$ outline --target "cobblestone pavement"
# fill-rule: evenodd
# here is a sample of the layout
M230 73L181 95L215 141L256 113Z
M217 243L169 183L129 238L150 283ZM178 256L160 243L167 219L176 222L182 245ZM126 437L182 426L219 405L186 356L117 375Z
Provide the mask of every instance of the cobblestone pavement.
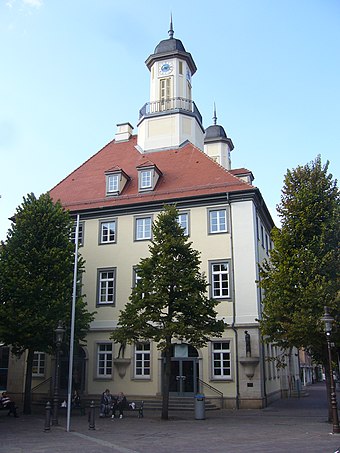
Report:
M3 411L0 415L0 453L66 453L70 452L93 453L207 453L211 452L218 453L288 453L334 453L340 446L340 435L331 435L332 425L327 422L327 406L325 386L322 382L308 387L308 397L281 400L262 410L229 410L207 411L205 420L195 420L193 412L170 412L170 421L161 421L159 412L145 410L144 419L138 419L136 415L127 413L123 419L95 419L95 430L89 430L87 416L74 415L71 419L71 432L66 432L66 416L59 416L59 427L52 426L50 432L44 432L44 415L40 414L27 416L22 414L18 419L7 417Z

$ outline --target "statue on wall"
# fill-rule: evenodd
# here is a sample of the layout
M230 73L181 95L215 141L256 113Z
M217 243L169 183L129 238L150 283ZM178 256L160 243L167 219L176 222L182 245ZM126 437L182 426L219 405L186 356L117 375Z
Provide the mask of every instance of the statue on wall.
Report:
M245 330L245 337L246 351L246 355L247 357L251 357L251 342L250 335L247 330L246 332Z
M120 347L116 359L123 358L124 358L125 350L126 346L126 342L122 342L121 344L120 342Z

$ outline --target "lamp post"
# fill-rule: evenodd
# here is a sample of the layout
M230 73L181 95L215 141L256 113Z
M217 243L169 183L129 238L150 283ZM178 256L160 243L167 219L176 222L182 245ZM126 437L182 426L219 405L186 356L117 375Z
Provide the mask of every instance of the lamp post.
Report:
M59 387L60 375L59 371L60 365L60 350L65 330L63 326L62 321L59 321L56 329L55 330L55 338L56 350L55 359L56 357L55 366L55 374L54 387L53 402L53 406L52 425L58 425L58 416L59 394Z
M332 418L333 430L333 434L340 433L340 429L339 422L337 406L336 394L333 374L332 367L331 344L330 339L332 328L332 324L334 320L329 313L329 309L326 305L324 308L325 312L323 317L320 320L324 322L327 341L328 359L329 364L330 384L331 400Z

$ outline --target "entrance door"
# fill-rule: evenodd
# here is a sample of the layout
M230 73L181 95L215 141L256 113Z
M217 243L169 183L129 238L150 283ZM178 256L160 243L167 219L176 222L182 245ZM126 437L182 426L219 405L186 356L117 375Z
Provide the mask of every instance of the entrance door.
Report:
M75 350L73 361L72 384L72 388L79 391L79 393L83 393L85 386L85 365L86 367L85 354L83 348L79 347ZM69 355L67 354L62 356L60 367L60 389L62 392L66 392L68 388L69 359Z
M170 394L178 396L192 396L196 393L197 387L197 362L196 358L172 358L171 367L170 390Z
M169 390L171 396L193 396L197 393L198 387L199 370L198 359L198 352L195 348L188 344L180 343L182 344L173 344L171 347L171 365L170 386ZM165 366L165 357L164 359L163 366Z

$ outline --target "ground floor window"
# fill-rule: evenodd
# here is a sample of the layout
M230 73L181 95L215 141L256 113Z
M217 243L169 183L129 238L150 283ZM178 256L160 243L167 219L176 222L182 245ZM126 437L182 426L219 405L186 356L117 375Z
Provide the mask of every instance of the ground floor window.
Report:
M149 378L151 369L150 370L151 362L150 343L136 343L135 346L135 377L140 378L146 377Z
M230 341L216 341L212 343L212 379L227 379L231 377L231 360Z
M108 343L106 344L98 344L97 349L97 377L109 378L112 377L112 343Z
M46 357L44 352L34 352L33 360L32 375L36 377L43 377L45 374L45 369Z
M9 347L7 346L1 346L0 344L0 390L6 390L7 386L8 367L9 363Z

